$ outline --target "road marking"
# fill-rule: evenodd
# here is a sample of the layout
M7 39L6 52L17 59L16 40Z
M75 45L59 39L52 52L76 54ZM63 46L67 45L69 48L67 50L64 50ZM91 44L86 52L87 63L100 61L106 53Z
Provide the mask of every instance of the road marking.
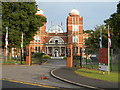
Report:
M57 78L66 82L68 82L72 84L75 84L76 85L85 87L93 89L101 89L93 86L90 86L83 84L78 83L71 81L68 80L55 75L53 72L57 69L54 69L50 72L52 76Z
M1 80L9 81L12 82L25 84L36 86L38 86L48 88L57 88L60 89L57 87L50 86L44 85L43 85L32 83L25 82L13 80L8 79L4 78L2 79L0 79Z

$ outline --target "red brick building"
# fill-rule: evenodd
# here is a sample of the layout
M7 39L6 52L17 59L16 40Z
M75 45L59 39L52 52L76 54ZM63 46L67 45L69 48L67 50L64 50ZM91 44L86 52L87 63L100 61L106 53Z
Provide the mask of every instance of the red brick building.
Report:
M72 44L73 46L73 52L74 54L78 54L79 56L80 52L80 48L83 48L84 51L85 45L84 47L85 42L84 44L84 38L88 38L88 34L84 33L83 32L83 17L81 16L80 15L78 10L74 9L72 9L68 16L66 20L67 26L66 25L67 29L67 33L66 31L65 33L62 27L63 26L58 25L54 25L49 28L47 32L46 29L46 23L44 23L44 26L40 27L37 33L34 37L34 40L30 42L30 45L29 45L31 48L32 53L39 52L43 52L51 56L56 57L62 56L66 56L66 49L68 44ZM36 15L40 15L44 16L44 14L42 10L40 8L37 13L36 14Z

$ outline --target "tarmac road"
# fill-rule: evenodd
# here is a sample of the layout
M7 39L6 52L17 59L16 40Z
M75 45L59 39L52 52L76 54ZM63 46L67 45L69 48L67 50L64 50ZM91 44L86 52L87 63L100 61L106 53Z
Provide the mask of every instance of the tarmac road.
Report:
M46 88L44 87L43 87L32 85L25 84L13 82L2 80L2 85L3 83L2 88Z
M3 65L2 68L2 78L7 78L5 79L20 81L30 83L34 83L38 84L51 86L55 87L66 88L84 88L79 86L78 86L64 82L55 78L54 78L50 75L50 71L56 68L58 68L65 67L66 65L66 61L64 60L50 60L46 63L48 64L38 65L34 65L30 66L26 65ZM41 77L46 77L49 79L43 80L41 79Z

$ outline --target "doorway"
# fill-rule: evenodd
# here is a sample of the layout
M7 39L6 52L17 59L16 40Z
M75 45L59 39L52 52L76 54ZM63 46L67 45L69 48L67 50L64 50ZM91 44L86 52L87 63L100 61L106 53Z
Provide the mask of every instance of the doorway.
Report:
M54 57L59 57L59 52L58 48L55 48L54 51Z

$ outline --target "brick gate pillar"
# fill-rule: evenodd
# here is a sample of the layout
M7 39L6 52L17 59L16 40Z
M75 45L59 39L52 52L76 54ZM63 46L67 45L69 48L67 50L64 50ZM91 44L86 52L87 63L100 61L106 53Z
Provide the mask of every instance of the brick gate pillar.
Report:
M67 49L69 49L69 51L65 54L69 54L67 53L71 54L67 56L66 66L69 67L73 67L73 51L71 43L70 45L67 45Z
M31 47L30 46L26 46L26 65L32 65L31 52Z

